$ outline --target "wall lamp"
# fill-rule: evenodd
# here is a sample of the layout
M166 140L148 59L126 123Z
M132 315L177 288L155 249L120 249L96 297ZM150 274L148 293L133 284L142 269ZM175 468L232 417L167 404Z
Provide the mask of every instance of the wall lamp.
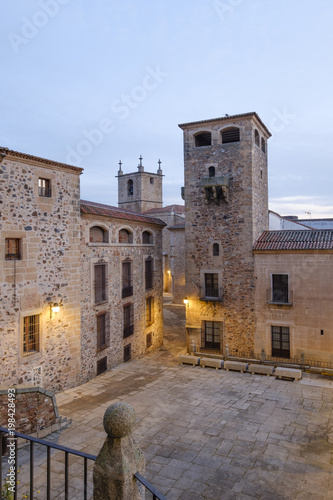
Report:
M54 313L58 313L60 310L61 305L62 307L62 299L59 303L55 302L50 304L50 318L52 318L52 316Z
M188 306L189 308L189 301L187 297L185 297L183 301L187 308Z

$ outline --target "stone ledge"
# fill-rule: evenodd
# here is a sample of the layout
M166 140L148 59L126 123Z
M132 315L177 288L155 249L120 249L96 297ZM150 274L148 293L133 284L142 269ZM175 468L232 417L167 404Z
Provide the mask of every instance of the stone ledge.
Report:
M255 364L250 364L248 368L248 371L252 374L263 374L269 376L273 374L274 372L274 367L272 366L263 365Z
M205 367L212 367L217 369L221 369L222 368L224 364L223 360L214 358L200 358L200 366Z
M196 356L186 355L180 355L179 354L178 359L182 364L192 364L190 365L195 366L199 365L200 361L201 358Z
M231 370L238 371L242 372L243 373L248 370L248 365L247 363L232 361L225 361L224 364L224 369L227 371Z
M277 367L275 370L275 374L279 379L284 378L290 378L296 380L300 380L302 377L302 370L283 367Z

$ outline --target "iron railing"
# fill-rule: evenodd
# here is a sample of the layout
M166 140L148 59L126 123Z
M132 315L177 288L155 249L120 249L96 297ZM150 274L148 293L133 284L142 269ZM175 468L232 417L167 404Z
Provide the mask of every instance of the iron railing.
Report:
M44 197L51 197L52 193L51 188L43 187L39 187L39 196Z
M14 500L18 500L18 445L17 438L21 438L30 442L30 459L29 482L29 498L34 499L34 443L45 446L47 451L46 487L46 500L51 500L51 448L65 453L64 468L64 496L65 500L69 500L69 454L83 458L84 462L83 493L83 500L88 500L88 460L95 461L97 456L85 453L62 446L52 442L37 438L13 431L15 438L15 483ZM161 493L145 478L139 472L133 475L152 495L152 500L167 500L167 498ZM0 452L5 453L5 447L4 443L9 433L8 429L0 427ZM2 457L0 455L0 492L3 485Z
M219 302L223 301L223 293L224 291L222 287L209 287L205 286L200 288L199 292L200 296L201 297L199 297L201 301L214 301Z

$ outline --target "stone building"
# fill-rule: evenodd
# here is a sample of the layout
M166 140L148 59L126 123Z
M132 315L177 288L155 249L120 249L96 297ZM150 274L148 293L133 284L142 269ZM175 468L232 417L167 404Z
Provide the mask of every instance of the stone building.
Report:
M37 385L55 391L78 384L122 362L162 345L162 230L165 224L158 219L106 205L84 201L80 203L80 168L0 148L0 256L0 383L4 385L28 384Z
M303 352L306 360L312 360L333 363L333 320L332 297L333 269L333 230L280 230L263 232L254 245L256 284L256 326L254 340L255 352L260 353L263 347L267 355L282 358L299 358Z
M88 380L94 376L124 361L137 357L161 346L163 338L162 311L162 254L161 256L163 222L155 218L134 213L118 208L81 200L81 252L82 274L82 300L81 304L82 326L81 342L82 346L82 381Z
M267 140L271 135L256 113L247 113L238 115L203 121L181 124L184 136L185 186L184 190L185 204L185 268L187 305L186 326L189 344L193 342L203 350L222 352L227 343L231 354L251 353L254 347L255 319L255 271L252 247L259 235L268 228L267 161Z
M0 152L0 209L1 213L0 228L0 274L1 278L0 315L0 384L8 385L28 383L58 390L66 386L76 385L80 381L81 363L80 329L81 325L80 289L81 283L80 256L80 176L82 169L2 148Z

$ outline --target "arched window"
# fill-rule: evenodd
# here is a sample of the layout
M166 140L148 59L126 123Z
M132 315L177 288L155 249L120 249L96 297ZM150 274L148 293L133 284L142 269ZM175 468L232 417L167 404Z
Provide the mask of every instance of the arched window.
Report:
M129 231L126 229L121 229L119 232L119 243L129 243L129 244L133 243L133 234Z
M230 143L239 142L240 140L240 129L236 127L230 127L228 128L223 130L222 133L222 142L223 144Z
M129 181L128 179L127 186L127 194L131 196L132 194L133 196L133 181L131 178Z
M211 133L209 132L201 132L195 136L195 146L197 147L210 146L211 144Z
M90 228L89 233L89 238L90 242L99 243L108 243L108 231L103 228L99 226L94 226Z
M213 256L219 256L219 245L218 243L214 243L213 246Z
M266 144L264 138L261 138L261 149L265 154L266 150Z
M148 231L144 231L142 234L142 243L145 244L153 244L153 234Z
M260 146L260 142L258 130L256 128L254 133L255 137L255 143L258 147Z
M209 167L208 172L209 170L209 177L215 177L215 168L216 167L213 166Z

